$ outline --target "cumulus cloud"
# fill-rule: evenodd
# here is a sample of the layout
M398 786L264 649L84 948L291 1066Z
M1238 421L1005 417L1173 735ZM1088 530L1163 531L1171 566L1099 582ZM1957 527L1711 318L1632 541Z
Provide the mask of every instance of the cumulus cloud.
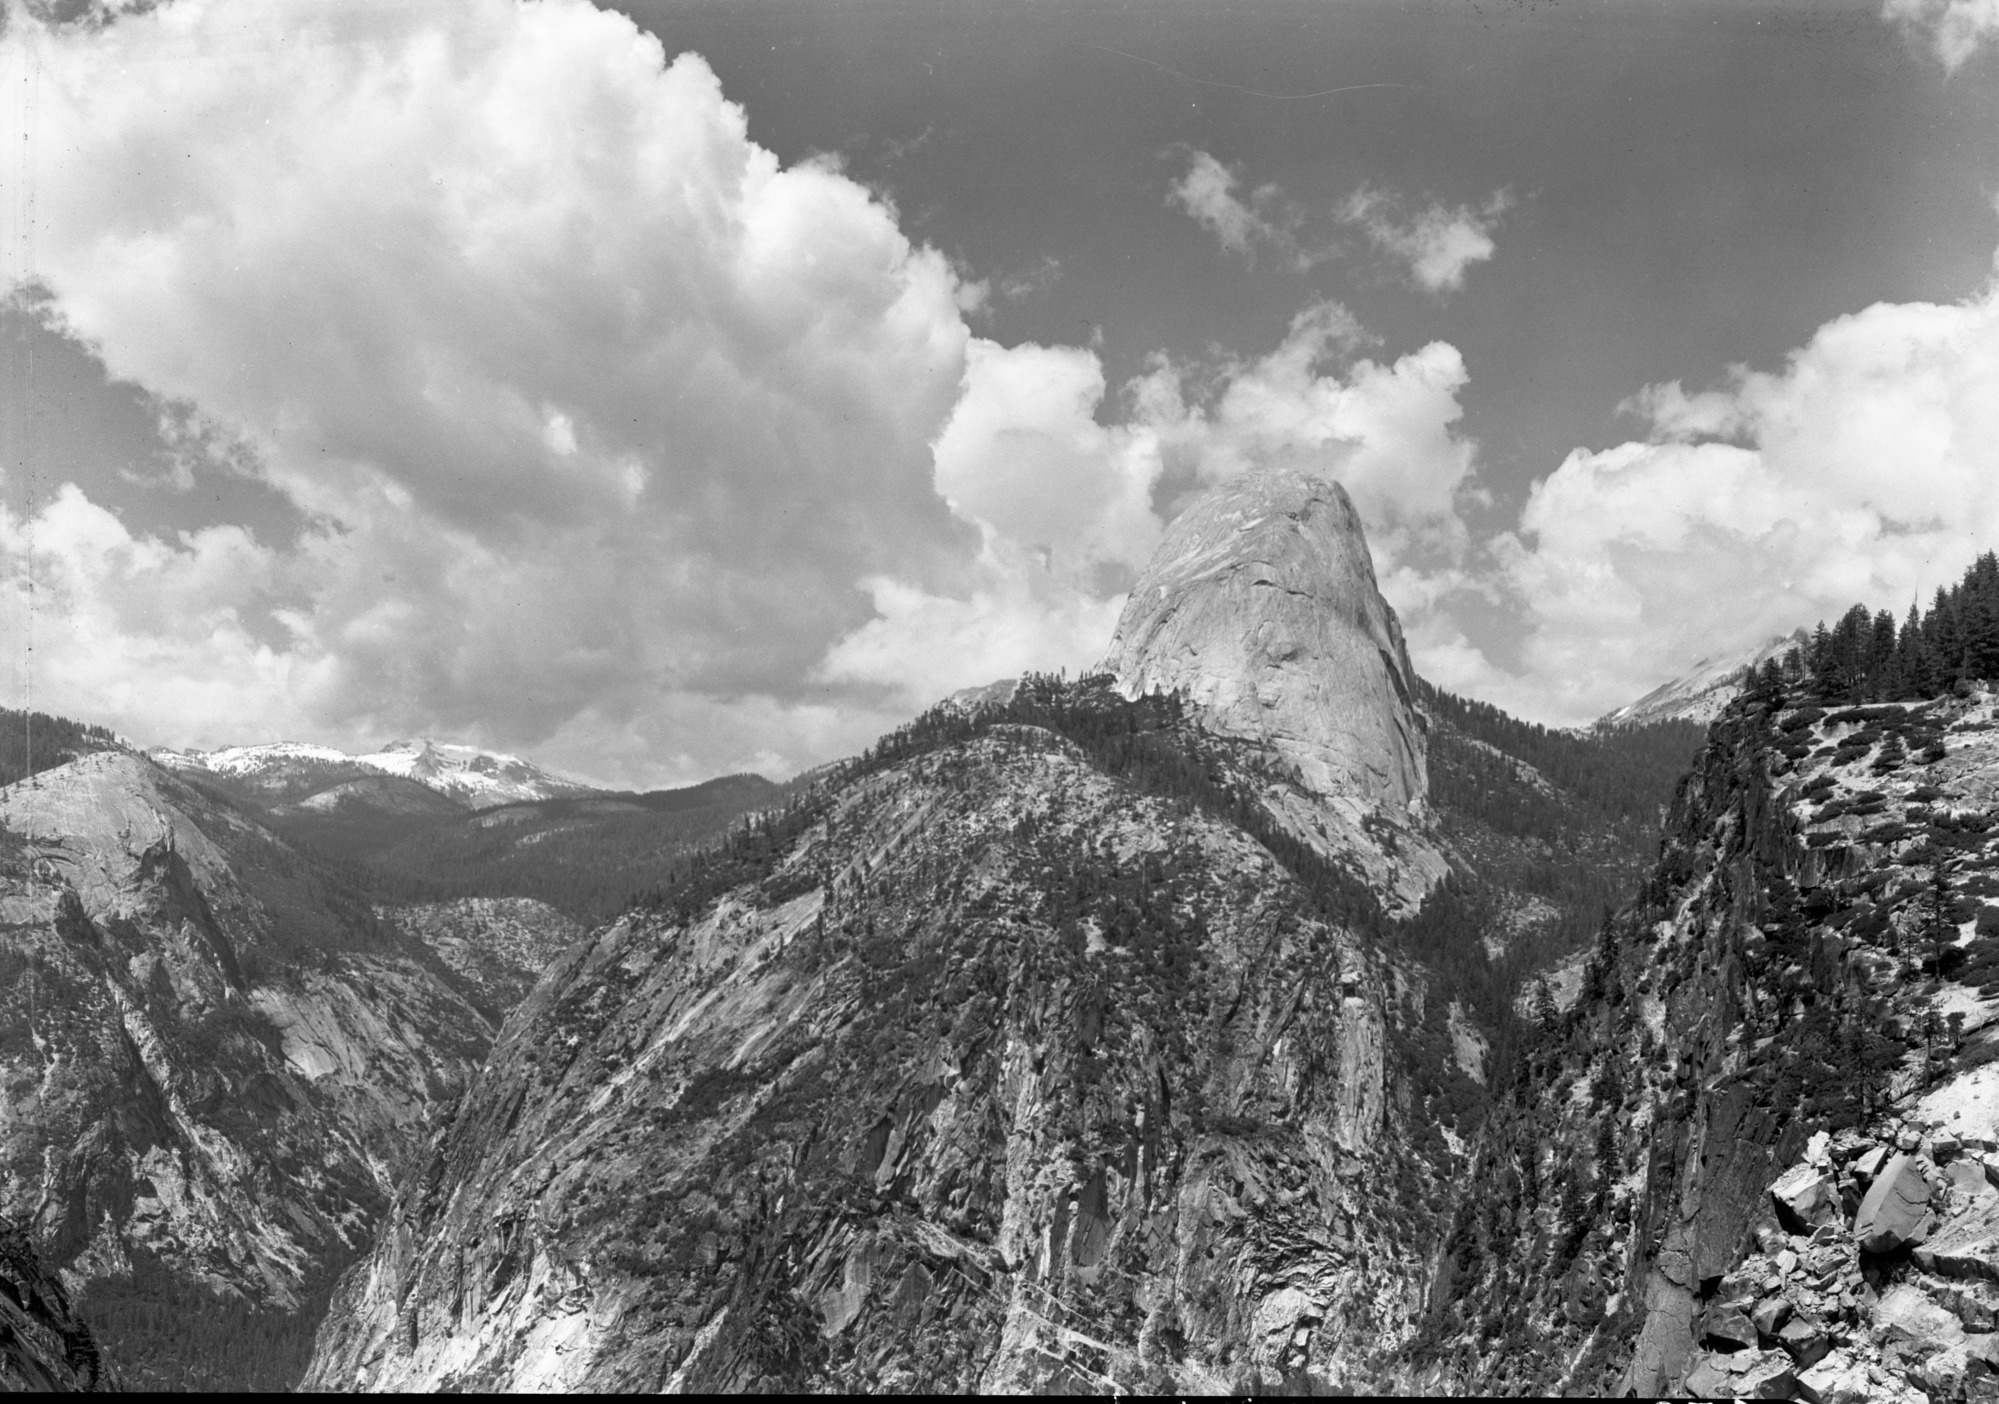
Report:
M1519 705L1561 720L1583 720L1624 702L1717 646L1746 643L1836 615L1855 602L1900 610L1957 577L1999 534L1999 288L1955 304L1879 304L1827 323L1775 373L1738 369L1725 386L1691 396L1677 385L1650 388L1631 404L1651 418L1649 436L1602 451L1577 450L1533 490L1517 534L1499 542L1503 571L1531 621L1521 677L1492 680Z
M1440 295L1461 290L1470 266L1490 259L1496 250L1492 230L1513 201L1508 191L1498 191L1481 207L1434 204L1407 214L1405 201L1375 186L1365 186L1355 192L1340 206L1339 220L1361 230L1376 247L1405 265L1413 282L1429 294Z
M889 569L933 592L970 591L979 537L934 492L931 446L956 403L967 359L961 283L941 256L906 239L889 206L823 163L786 168L747 138L744 118L697 55L672 59L628 21L572 0L414 7L286 7L183 0L100 27L53 29L15 11L0 61L35 73L34 129L0 132L0 184L35 186L35 237L0 240L0 283L35 274L113 373L226 423L316 525L284 558L244 558L248 540L120 538L79 496L30 530L73 633L68 662L39 654L44 698L177 740L222 740L282 726L363 737L430 727L524 745L560 733L587 710L612 727L678 694L804 704L803 679L830 644L873 615L861 581ZM122 658L239 687L241 705L167 687L122 712L96 672ZM137 609L149 592L219 626L211 651Z
M1252 262L1257 248L1263 245L1295 259L1301 257L1296 240L1297 216L1275 184L1266 184L1249 191L1246 199L1236 193L1240 177L1216 157L1198 149L1187 150L1188 168L1170 188L1168 200L1214 234L1225 251Z
M1898 24L1908 34L1927 45L1949 73L1955 73L1986 43L1999 38L1999 0L1883 0L1882 19Z
M877 617L833 646L817 675L827 680L878 686L909 706L1029 668L1084 667L1100 655L1110 635L1126 584L1156 546L1162 527L1150 500L1160 469L1156 438L1143 426L1103 426L1095 417L1106 392L1102 368L1092 351L1029 344L1010 348L979 339L969 349L962 393L934 447L935 487L959 518L979 532L981 544L971 591L946 596L887 572L866 581Z
M1171 362L1160 361L1135 389L1139 419L1158 437L1168 461L1180 466L1178 484L1184 491L1272 464L1285 464L1338 480L1346 487L1366 524L1378 571L1400 587L1390 595L1399 608L1420 609L1438 590L1436 570L1457 564L1467 541L1457 506L1460 493L1473 489L1475 446L1454 431L1467 374L1460 352L1439 341L1389 362L1354 355L1367 336L1344 307L1323 301L1300 311L1280 346L1261 358L1228 364L1208 377L1207 392Z

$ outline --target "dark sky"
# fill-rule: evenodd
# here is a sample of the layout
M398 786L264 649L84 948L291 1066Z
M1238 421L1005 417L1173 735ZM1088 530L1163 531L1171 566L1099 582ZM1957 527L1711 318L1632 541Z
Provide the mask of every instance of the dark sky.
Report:
M1317 295L1345 302L1392 354L1443 337L1464 352L1466 428L1482 445L1486 480L1511 507L1574 446L1603 447L1630 436L1616 406L1647 383L1684 379L1691 391L1719 379L1732 362L1771 367L1829 317L1878 301L1955 300L1977 289L1992 268L1999 156L1999 85L1988 70L1949 77L1881 24L1873 3L1507 3L1273 0L1250 3L942 3L866 0L811 6L775 0L623 6L671 50L698 49L749 111L752 135L788 161L827 151L895 198L907 228L958 258L976 277L1030 277L1051 257L1061 271L1038 295L996 302L989 331L1001 341L1077 342L1099 332L1110 382L1120 384L1153 352L1255 354L1276 343L1298 306ZM1416 295L1380 270L1341 259L1301 274L1271 258L1250 269L1220 258L1213 240L1189 220L1160 217L1180 147L1197 147L1284 191L1331 232L1332 206L1367 182L1463 204L1509 188L1518 202L1499 225L1497 254L1446 301ZM1357 84L1396 84L1296 101L1282 97Z

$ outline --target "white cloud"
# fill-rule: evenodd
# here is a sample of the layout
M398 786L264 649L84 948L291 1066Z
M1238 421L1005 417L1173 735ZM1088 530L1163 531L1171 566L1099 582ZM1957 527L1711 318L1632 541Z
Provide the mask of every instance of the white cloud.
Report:
M1188 150L1188 170L1169 188L1169 203L1179 207L1215 235L1224 250L1252 262L1257 246L1266 245L1295 258L1300 258L1296 237L1297 214L1287 206L1277 185L1267 183L1249 192L1247 200L1235 194L1240 177L1216 157L1198 149Z
M1999 39L1999 0L1883 0L1882 19L1898 24L1905 32L1926 43L1948 72L1955 73L1988 41Z
M816 759L805 678L827 646L871 617L862 581L889 569L929 591L970 592L981 542L935 495L931 446L959 397L968 342L961 282L939 254L910 244L888 206L822 162L787 169L747 138L744 117L696 55L673 60L628 21L572 0L398 7L181 1L98 28L48 29L16 9L0 52L11 93L32 57L37 92L29 133L17 102L0 114L0 183L22 189L21 153L34 155L34 268L19 228L0 229L0 287L35 272L114 374L201 408L256 452L264 473L318 522L295 552L249 556L250 541L134 539L78 496L36 531L39 567L61 579L67 653L39 656L40 697L158 739L215 741L287 731L366 736L433 728L517 745L568 735L586 713L608 731L658 712L666 696L762 700L796 725L797 759ZM141 604L179 597L204 625L163 629ZM135 658L186 684L123 688Z
M1094 352L1029 344L1009 349L981 339L970 347L963 393L935 447L936 488L958 516L981 533L976 584L967 595L941 595L885 573L867 582L877 617L834 645L819 674L829 680L881 686L910 706L1028 668L1085 667L1100 655L1115 623L1124 585L1154 550L1163 527L1150 502L1160 468L1157 440L1144 426L1103 426L1094 418L1106 392L1102 369Z
M829 680L879 685L903 708L919 707L955 691L1033 670L1081 672L1102 657L1123 604L1122 593L1104 599L1071 582L1044 582L1026 561L995 562L989 581L964 599L931 594L888 576L868 581L877 617L832 646L822 671Z
M1653 387L1632 402L1654 418L1651 437L1598 452L1578 450L1535 488L1522 516L1520 536L1500 542L1505 574L1531 620L1523 678L1492 680L1516 705L1556 720L1582 720L1620 704L1704 654L1835 616L1855 602L1898 611L1956 577L1999 536L1999 292L1990 289L1960 304L1879 304L1825 324L1776 374L1738 370L1725 387L1690 397L1676 386Z
M1498 191L1481 207L1433 204L1412 214L1403 214L1403 200L1374 186L1366 186L1354 192L1342 205L1338 215L1343 222L1360 228L1377 248L1403 262L1416 285L1435 296L1460 290L1471 265L1491 259L1496 249L1491 231L1512 202L1508 191Z
M76 488L66 486L31 520L0 506L0 637L7 639L8 696L29 699L39 709L63 710L74 699L89 699L88 719L142 735L160 714L237 716L250 731L273 735L291 719L286 697L320 686L314 663L261 640L245 616L288 593L286 562L236 527L211 527L173 546L130 535L116 517L89 502Z
M1459 493L1471 489L1476 447L1453 430L1463 411L1456 397L1468 379L1461 355L1447 343L1435 342L1388 363L1360 357L1338 370L1335 363L1364 340L1364 333L1343 308L1323 301L1297 314L1282 344L1262 358L1224 367L1208 397L1189 396L1184 374L1168 363L1158 364L1137 391L1138 418L1157 434L1168 462L1183 464L1198 484L1220 481L1265 464L1283 463L1338 480L1346 487L1367 527L1378 570L1397 608L1417 612L1436 597L1440 571L1456 565L1466 545L1465 529L1456 509Z

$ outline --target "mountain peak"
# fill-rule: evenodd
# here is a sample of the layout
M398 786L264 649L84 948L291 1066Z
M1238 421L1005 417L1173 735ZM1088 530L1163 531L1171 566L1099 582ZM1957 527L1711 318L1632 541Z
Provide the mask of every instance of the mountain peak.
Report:
M1128 694L1179 690L1217 731L1269 744L1296 766L1304 788L1320 797L1359 801L1364 807L1422 811L1427 795L1424 745L1413 707L1414 677L1395 613L1380 595L1360 518L1340 484L1292 470L1273 470L1244 475L1208 491L1177 517L1128 599L1104 665Z
M1684 673L1656 687L1642 697L1597 719L1596 727L1639 726L1673 719L1705 724L1712 721L1741 691L1740 681L1744 672L1784 653L1791 647L1808 645L1810 636L1801 628L1788 635L1775 635L1747 647L1700 658Z

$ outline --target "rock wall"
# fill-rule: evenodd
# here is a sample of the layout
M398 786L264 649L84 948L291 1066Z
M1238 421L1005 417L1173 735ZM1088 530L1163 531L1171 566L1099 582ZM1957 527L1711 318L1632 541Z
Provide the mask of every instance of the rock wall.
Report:
M1289 828L1330 852L1363 857L1369 878L1413 905L1447 870L1429 839L1423 727L1414 702L1415 682L1396 615L1379 593L1360 519L1339 484L1290 469L1250 472L1210 490L1177 517L1128 598L1103 666L1129 695L1177 691L1190 700L1213 731L1267 745L1297 781L1273 788L1269 803Z
M362 900L238 812L212 802L140 756L102 752L0 791L0 1208L32 1236L46 1264L80 1290L95 1281L131 1282L137 1256L180 1286L160 1307L169 1313L204 1299L289 1311L369 1243L396 1166L485 1055L494 1026L471 1003L478 991L420 942L375 917Z
M1400 809L1420 808L1427 794L1421 728L1413 710L1414 677L1396 617L1379 593L1361 523L1342 487L1330 480L1276 469L1246 474L1209 491L1177 517L1129 597L1104 664L1130 692L1179 690L1195 703L1216 731L1266 742L1297 766L1309 791Z
M10 1220L0 1215L0 1392L95 1392L115 1387L87 1326L75 1314L62 1283L44 1269L27 1236Z

